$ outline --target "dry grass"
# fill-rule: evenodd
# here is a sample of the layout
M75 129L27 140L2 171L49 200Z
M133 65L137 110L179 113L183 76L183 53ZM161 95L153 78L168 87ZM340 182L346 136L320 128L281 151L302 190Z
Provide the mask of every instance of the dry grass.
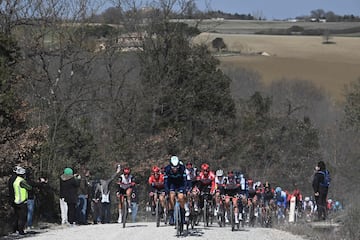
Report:
M360 76L360 39L355 37L334 37L331 39L336 44L322 44L323 39L319 36L281 36L242 34L227 34L203 33L193 40L194 42L207 44L211 47L211 42L215 37L222 37L229 51L241 52L242 54L234 56L223 56L219 57L223 66L245 67L251 69L260 73L265 84L281 78L310 80L325 90L337 101L341 101L344 99L343 92L344 85L359 78ZM267 52L271 56L266 56L256 55L260 52Z

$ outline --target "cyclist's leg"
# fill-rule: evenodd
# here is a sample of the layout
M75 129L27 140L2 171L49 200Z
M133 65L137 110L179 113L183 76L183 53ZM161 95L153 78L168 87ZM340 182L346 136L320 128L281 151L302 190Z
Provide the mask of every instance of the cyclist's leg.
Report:
M239 215L238 201L238 197L234 196L232 199L233 204L234 208L235 223L238 223L239 221L238 215Z
M128 204L128 213L131 213L132 212L131 205L131 199L132 189L131 187L127 189L126 192Z
M118 196L119 203L118 204L118 212L119 214L118 219L118 223L122 223L122 212L123 198L123 194L120 193Z
M162 192L158 194L159 199L160 203L160 204L164 210L166 208L165 203L165 192Z

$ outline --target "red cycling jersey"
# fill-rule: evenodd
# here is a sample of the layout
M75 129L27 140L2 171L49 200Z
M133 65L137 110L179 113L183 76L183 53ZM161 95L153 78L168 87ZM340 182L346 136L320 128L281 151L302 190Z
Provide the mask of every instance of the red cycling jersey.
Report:
M202 180L211 180L206 184L211 185L210 193L214 193L216 185L215 182L215 175L213 171L209 171L209 172L206 176L203 171L201 171L198 176L197 180L198 180L203 183L205 182L201 181Z
M148 181L149 185L150 185L155 188L159 190L163 189L164 187L164 174L159 174L158 178L156 179L153 173L149 178Z

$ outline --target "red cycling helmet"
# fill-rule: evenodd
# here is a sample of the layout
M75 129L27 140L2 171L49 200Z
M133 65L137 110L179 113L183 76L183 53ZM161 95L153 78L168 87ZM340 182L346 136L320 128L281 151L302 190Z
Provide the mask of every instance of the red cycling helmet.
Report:
M123 169L123 173L126 174L130 174L131 171L129 167L126 167Z
M209 171L209 165L205 163L204 162L201 166L201 170L204 171Z
M160 168L157 166L153 166L152 168L152 172L155 173L159 173L160 172Z

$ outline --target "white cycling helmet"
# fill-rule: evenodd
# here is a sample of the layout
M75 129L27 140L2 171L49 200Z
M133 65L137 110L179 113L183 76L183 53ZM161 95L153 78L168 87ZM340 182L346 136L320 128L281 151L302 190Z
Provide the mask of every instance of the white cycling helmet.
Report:
M172 156L170 159L170 163L172 167L177 167L179 164L179 158L176 156Z
M216 171L216 176L218 177L222 177L224 174L223 170L221 169L220 169Z
M303 199L307 202L310 201L310 197L305 197L305 199Z
M26 170L23 168L19 166L16 166L14 170L15 173L21 175L25 174Z

